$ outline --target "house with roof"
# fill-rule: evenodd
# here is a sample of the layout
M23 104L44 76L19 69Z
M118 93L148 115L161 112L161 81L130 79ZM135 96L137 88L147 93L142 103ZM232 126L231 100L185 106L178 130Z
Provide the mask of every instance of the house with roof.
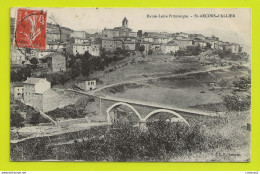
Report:
M125 17L122 21L122 26L118 27L113 28L115 29L110 29L104 28L104 30L102 30L102 37L105 38L110 38L117 37L121 36L119 37L132 36L137 36L137 33L133 32L128 26L128 19Z
M47 31L46 36L46 38L47 42L61 42L61 33L58 31Z
M192 40L188 38L184 38L182 39L176 39L172 40L176 43L177 43L177 46L178 44L180 49L184 49L188 46L191 46L192 44Z
M89 35L84 31L75 31L70 34L71 39L72 37L76 38L74 37L81 38L85 38Z
M203 40L205 39L205 36L201 34L191 34L190 33L189 38L195 39L196 38Z
M106 50L104 51L109 51L113 52L116 51L117 48L119 48L123 49L123 39L121 38L102 38L102 49Z
M93 90L96 89L96 80L80 80L76 82L75 85L79 88L85 91Z
M11 92L13 99L17 99L15 100L19 99L23 99L24 92L23 91L23 83L19 82L14 82L16 83L12 83L11 86Z
M137 37L137 32L134 32L130 31L129 33L128 31L128 36L131 37Z
M85 44L90 43L90 38L76 37L71 37L70 39L70 43L79 44Z
M66 71L66 58L62 53L56 52L57 53L52 53L48 55L44 56L46 57L47 64L49 68L50 68L53 73L62 71Z
M143 36L146 37L168 37L169 35L169 33L165 32L144 32Z
M203 48L207 46L207 42L205 40L197 38L194 38L193 41L193 45L196 46L201 46L199 47Z
M240 50L240 45L238 44L232 43L231 46L231 52L234 53L239 53L241 49Z
M46 45L46 49L48 50L59 51L57 50L64 51L62 50L66 47L66 43L52 42L47 42Z
M182 32L178 32L174 35L183 37L188 38L189 36L189 34L187 33Z
M26 61L26 57L25 56L20 50L13 48L11 48L11 64L21 64L25 62Z
M163 36L159 36L161 37L154 37L154 42L165 44L171 41L172 39L169 37Z
M100 49L101 45L99 44L92 44L91 42L87 42L89 43L77 44L72 43L67 46L66 51L67 52L74 55L80 54L81 55L85 54L85 52L89 52L92 56L100 56Z
M164 54L171 53L175 53L180 49L178 44L174 42L170 42L166 44L162 44L161 46L161 50Z
M154 37L151 37L147 36L149 37L144 37L143 40L145 42L154 42Z
M59 107L60 98L58 94L59 93L57 93L51 89L51 83L46 80L47 79L39 78L27 78L27 80L23 82L24 99L24 103L27 105L29 105L41 111L46 112L53 110L54 110Z
M238 44L226 42L223 42L222 46L223 44L223 49L226 50L232 51L230 52L236 54L240 52L240 45Z

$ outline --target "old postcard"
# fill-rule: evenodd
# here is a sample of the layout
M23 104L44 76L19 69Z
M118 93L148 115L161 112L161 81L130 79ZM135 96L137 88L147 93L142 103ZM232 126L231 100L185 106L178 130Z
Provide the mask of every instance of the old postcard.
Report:
M250 162L251 124L251 10L243 8L90 8L11 8L11 108L10 131L11 161L102 161L153 162Z

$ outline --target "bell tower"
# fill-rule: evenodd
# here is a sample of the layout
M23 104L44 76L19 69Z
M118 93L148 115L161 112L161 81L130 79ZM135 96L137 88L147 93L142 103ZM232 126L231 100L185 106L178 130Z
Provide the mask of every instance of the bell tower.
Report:
M125 16L122 22L122 27L128 28L128 21L126 17Z

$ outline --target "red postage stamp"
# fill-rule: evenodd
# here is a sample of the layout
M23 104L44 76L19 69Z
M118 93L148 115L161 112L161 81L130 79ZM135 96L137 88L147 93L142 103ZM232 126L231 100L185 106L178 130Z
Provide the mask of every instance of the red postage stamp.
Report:
M19 8L17 12L16 30L15 33L15 46L19 47L32 48L38 49L41 50L45 50L46 48L46 21L47 13L43 11L39 10L31 10Z

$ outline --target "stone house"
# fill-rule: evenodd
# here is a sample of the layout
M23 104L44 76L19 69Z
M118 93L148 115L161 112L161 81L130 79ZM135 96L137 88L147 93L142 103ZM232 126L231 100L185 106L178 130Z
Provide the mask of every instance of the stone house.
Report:
M59 93L57 93L51 89L51 84L46 79L40 78L27 78L27 79L24 83L23 81L24 97L24 103L27 105L29 105L41 111L46 112L53 110L54 110L59 107L60 98L58 94Z
M16 49L11 49L11 64L21 64L26 61L26 57L25 56L20 50Z
M70 39L70 43L79 44L86 44L90 43L90 39L89 38L77 37L71 37Z
M191 46L192 44L192 40L187 38L186 39L182 38L184 39L174 39L175 43L177 43L178 44L180 49L184 49L188 46Z
M59 31L48 31L46 34L46 38L47 42L61 42L61 35Z
M176 43L169 43L165 44L162 44L161 46L161 50L164 54L171 53L176 53L179 49L179 45Z
M16 82L18 83L13 83L12 86L11 91L12 89L11 93L13 94L13 98L16 99L23 99L24 92L23 91L23 83L22 83Z
M67 46L66 51L71 54L75 55L79 54L81 55L88 51L92 56L100 56L100 46L101 48L100 44L92 44L90 41L89 43L81 44L71 44Z
M145 42L154 42L154 37L144 37L143 40Z
M133 37L137 36L137 33L136 32L132 32L132 29L128 28L128 21L125 17L122 21L122 26L118 27L113 28L115 29L110 29L104 28L104 30L102 30L102 38L107 38L120 37L131 36L135 36Z
M108 29L104 28L106 29L102 30L102 37L104 38L108 38L119 37L119 30L112 29Z
M240 51L240 46L241 45L237 44L232 43L231 46L231 52L234 53L239 53Z
M177 31L176 36L179 36L187 38L189 37L189 34L187 33L182 32L178 32Z
M87 33L84 31L75 31L70 34L71 39L73 37L82 38L86 38L87 37Z
M114 52L117 48L121 48L122 50L123 46L123 40L119 38L103 38L102 41L102 49L105 49L105 51L110 51Z
M203 48L207 46L207 42L203 40L198 38L194 38L193 41L193 45L196 46L201 46L199 47Z
M129 32L128 35L130 37L137 37L137 32Z
M55 52L57 53L53 53L46 56L47 63L49 68L50 68L53 73L55 72L66 71L66 57L61 53Z
M85 91L93 90L96 89L96 80L88 80L84 81L79 81L75 83L76 86Z

